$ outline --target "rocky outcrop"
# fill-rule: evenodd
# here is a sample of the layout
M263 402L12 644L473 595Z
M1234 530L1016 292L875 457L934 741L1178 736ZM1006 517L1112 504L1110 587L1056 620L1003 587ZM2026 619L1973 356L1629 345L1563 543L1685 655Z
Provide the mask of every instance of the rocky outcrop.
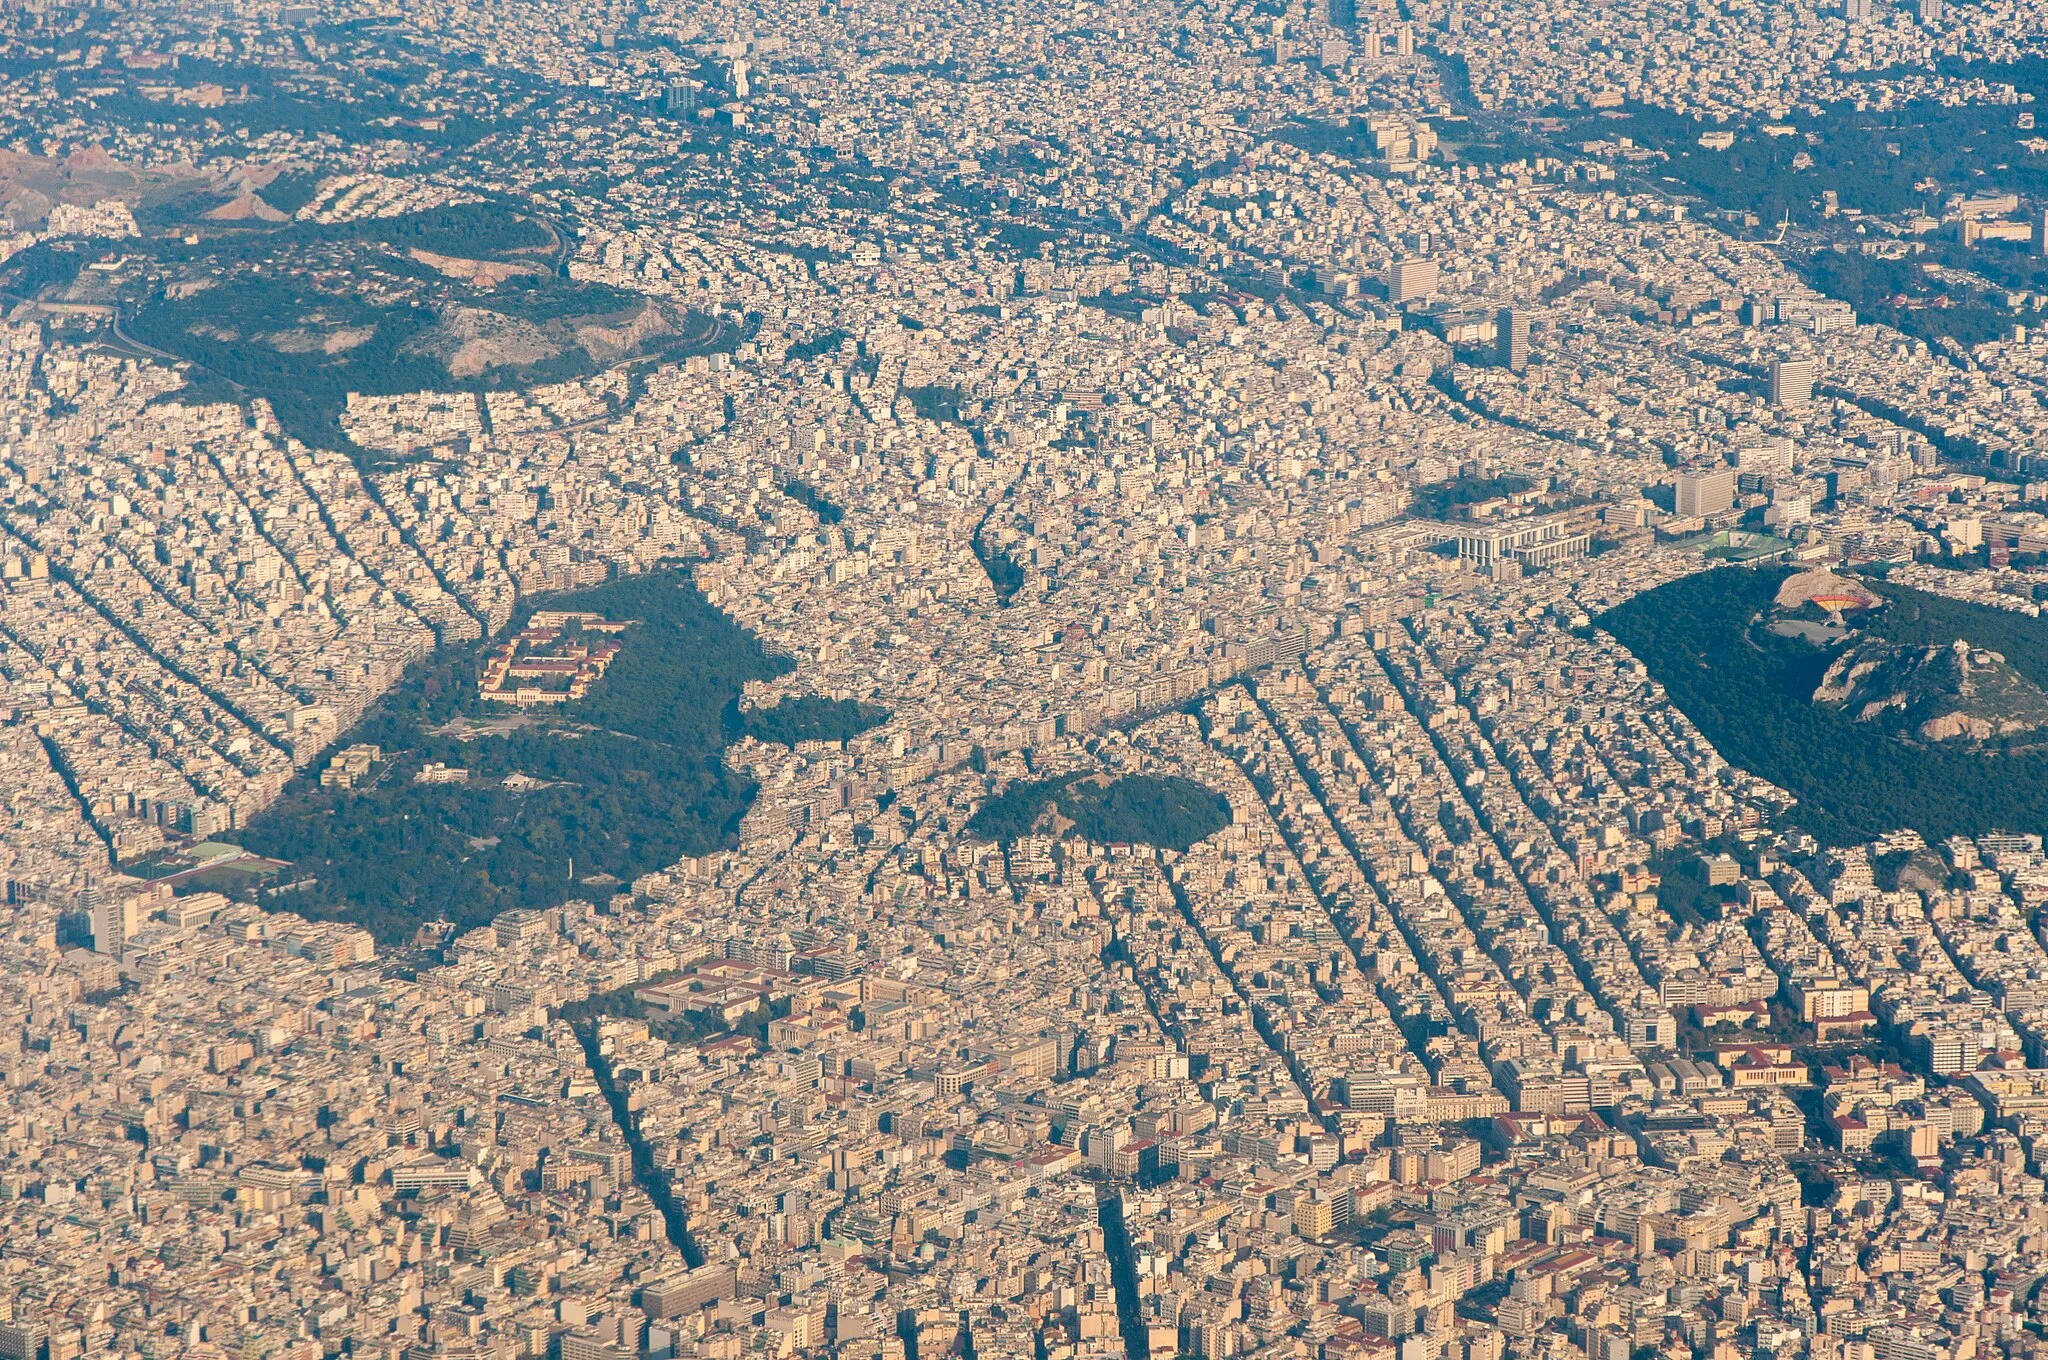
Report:
M1928 743L1977 744L2048 730L2048 694L2016 671L2000 653L1975 648L1962 639L1948 646L1910 647L1868 637L1849 646L1829 668L1813 695L1814 702L1838 706L1855 722L1874 723L1900 737Z
M208 220L228 222L258 221L272 223L288 221L289 217L252 192L246 192L206 212L203 216Z

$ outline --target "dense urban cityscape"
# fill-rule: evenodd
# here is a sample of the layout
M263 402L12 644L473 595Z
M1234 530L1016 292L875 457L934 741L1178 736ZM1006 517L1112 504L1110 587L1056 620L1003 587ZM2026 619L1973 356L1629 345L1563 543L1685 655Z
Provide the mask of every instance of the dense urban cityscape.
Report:
M0 969L0 1360L1178 1360L1965 1360L2048 1348L2048 127L2048 10L2032 0L1043 0L426 1L24 2L0 7Z

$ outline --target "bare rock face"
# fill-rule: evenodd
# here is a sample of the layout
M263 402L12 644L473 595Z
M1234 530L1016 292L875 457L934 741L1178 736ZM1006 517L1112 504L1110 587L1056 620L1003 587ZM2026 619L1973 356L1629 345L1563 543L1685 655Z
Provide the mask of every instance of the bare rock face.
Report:
M669 311L651 302L641 302L626 310L606 314L535 321L478 306L457 306L446 309L434 326L409 343L407 349L437 357L455 379L471 378L498 368L521 368L543 363L578 348L598 364L614 362L679 331Z
M2000 653L1974 648L1962 639L1948 646L1911 647L1869 637L1848 647L1831 665L1813 695L1814 702L1840 707L1853 722L1878 724L1896 736L1918 742L1973 745L2048 729L2048 694L2018 673Z
M203 215L206 219L216 221L258 221L275 223L288 220L288 215L278 210L253 192L245 192L239 196L210 210Z
M551 359L566 347L550 337L540 325L476 307L453 307L443 314L439 325L412 342L412 347L439 357L453 377L460 379L479 375L495 367L527 365Z
M1958 740L1975 741L1985 740L1997 734L1996 726L1987 720L1959 712L1950 712L1928 719L1915 730L1920 739L1933 742Z
M574 336L585 350L601 362L607 362L635 351L645 345L673 333L676 329L660 308L650 304L641 306L626 315L591 320L575 327Z

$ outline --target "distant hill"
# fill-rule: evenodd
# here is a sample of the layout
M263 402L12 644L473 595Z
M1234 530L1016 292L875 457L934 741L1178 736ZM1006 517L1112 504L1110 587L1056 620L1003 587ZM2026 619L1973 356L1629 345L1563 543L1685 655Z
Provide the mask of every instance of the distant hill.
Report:
M0 292L65 302L89 265L116 257L130 261L114 285L121 309L122 340L189 362L195 401L266 399L284 432L307 443L376 461L389 453L356 446L344 420L350 398L429 390L494 391L572 380L621 364L732 350L744 337L746 323L694 310L685 302L567 276L557 268L567 233L518 205L479 201L341 221L297 220L278 204L305 201L303 176L272 175L265 190L195 178L196 171L148 190L179 193L159 202L136 188L129 195L160 213L140 236L112 239L72 236L47 239L0 262ZM0 154L0 208L23 171L23 157ZM41 184L55 171L37 162L30 177Z
M1813 700L1840 652L1755 625L1770 612L1787 568L1706 570L1643 593L1601 616L1596 623L1628 648L1730 763L1758 774L1799 799L1789 819L1831 845L1851 845L1906 826L1933 843L1955 834L2048 827L2048 744L2024 736L1989 742L1898 740L1874 723L1854 721L1841 704ZM1979 650L1990 646L2033 685L2048 687L2048 622L1882 583L1873 586L1889 603L1866 619L1862 633L1907 649L1948 648L1960 637Z

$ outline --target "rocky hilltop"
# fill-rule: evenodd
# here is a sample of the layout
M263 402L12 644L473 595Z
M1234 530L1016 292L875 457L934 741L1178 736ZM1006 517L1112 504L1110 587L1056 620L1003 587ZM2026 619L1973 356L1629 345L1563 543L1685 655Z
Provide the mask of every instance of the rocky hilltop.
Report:
M1899 737L1927 742L1970 744L1994 741L2048 729L2048 694L2014 669L2001 653L1975 648L1962 639L1945 646L1904 646L1873 637L1851 643L1829 668L1813 695L1814 702L1840 706L1852 720L1879 724Z

